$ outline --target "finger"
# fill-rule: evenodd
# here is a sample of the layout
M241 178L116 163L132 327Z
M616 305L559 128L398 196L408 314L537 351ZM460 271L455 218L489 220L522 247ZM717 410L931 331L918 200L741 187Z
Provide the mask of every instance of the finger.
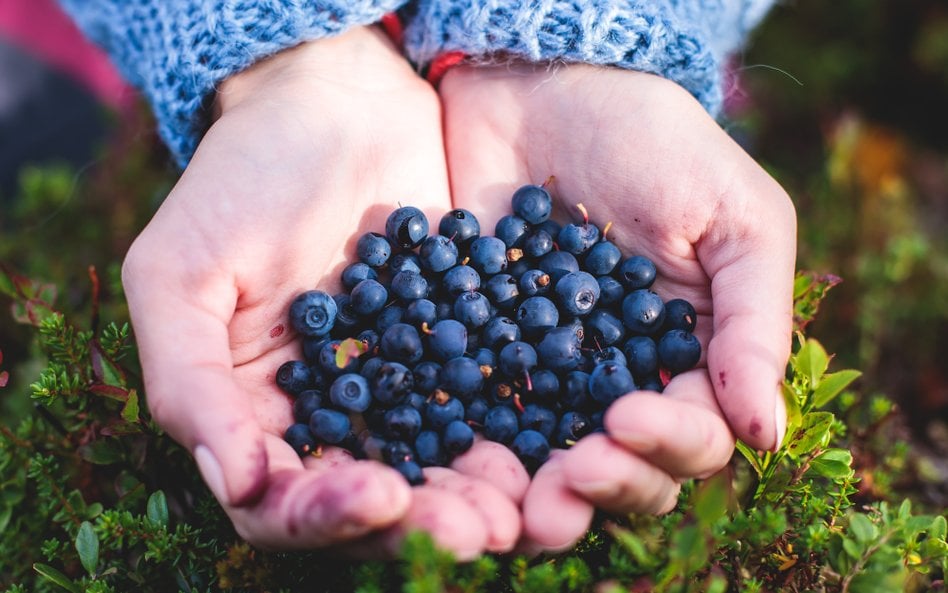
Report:
M714 332L708 348L708 368L719 403L737 437L759 449L775 449L782 439L786 424L781 387L791 344L792 298L795 258L795 215L792 204L781 188L761 170L755 169L746 175L749 189L722 197L720 211L716 217L725 228L710 227L697 245L697 253L711 280L714 315Z
M486 526L488 535L486 550L493 552L508 552L516 544L521 532L521 519L519 509L511 499L490 483L464 475L446 468L430 467L425 470L426 484L432 488L459 494L469 504L479 512Z
M508 447L495 442L479 438L471 449L454 459L451 465L453 469L462 474L480 479L491 484L516 504L521 503L530 483L530 477L520 461Z
M704 477L713 473L727 464L734 449L734 439L714 400L713 388L704 369L696 369L675 377L668 385L664 393L638 392L620 398L611 405L604 418L604 424L610 437L618 444L676 478Z
M654 514L667 512L674 508L680 486L673 478L662 470L627 450L604 434L593 434L582 439L563 455L563 480L568 487L599 507L617 513L645 513Z
M339 466L323 472L301 469L281 469L271 474L265 492L258 503L249 507L225 508L240 536L260 547L277 550L321 547L350 540L390 526L401 519L408 510L411 498L410 487L396 471L377 462L363 461Z
M568 486L564 472L565 454L556 453L538 469L524 498L522 506L525 541L523 545L525 550L544 550L552 552L567 550L586 533L592 520L594 509L593 505Z
M219 274L208 274L195 285L183 276L201 267L183 254L156 251L145 246L140 238L130 252L123 270L123 278L144 374L149 410L154 418L169 434L193 453L204 478L218 499L225 505L238 506L253 503L266 485L267 461L262 431L254 416L248 395L233 381L226 310L233 311L237 290ZM218 308L204 307L198 295L206 297L206 302L218 302ZM190 261L187 268L169 262Z

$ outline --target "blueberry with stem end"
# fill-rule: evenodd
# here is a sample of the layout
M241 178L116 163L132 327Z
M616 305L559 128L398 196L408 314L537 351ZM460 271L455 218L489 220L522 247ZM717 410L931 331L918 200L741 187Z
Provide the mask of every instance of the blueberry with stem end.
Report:
M404 249L415 248L423 242L428 235L429 226L425 214L417 208L410 206L403 206L392 212L387 218L385 228L387 239L394 245Z
M301 335L309 337L325 336L331 331L335 322L337 313L337 306L335 300L327 293L316 290L311 290L298 295L292 302L289 309L289 318L291 326Z

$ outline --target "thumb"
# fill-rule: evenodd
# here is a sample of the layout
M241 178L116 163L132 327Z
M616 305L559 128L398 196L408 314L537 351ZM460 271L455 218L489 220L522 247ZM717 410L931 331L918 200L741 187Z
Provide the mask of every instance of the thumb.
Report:
M786 416L781 388L790 351L792 326L792 296L796 246L796 219L792 203L780 186L761 170L751 176L751 182L741 194L724 196L714 222L698 246L698 257L711 279L714 327L708 350L708 368L718 402L736 436L755 448L774 450L779 447L786 429Z
M234 381L227 323L236 302L235 284L203 275L201 289L185 285L181 266L165 265L155 260L171 261L166 257L139 257L143 250L132 247L123 269L123 279L143 369L148 407L155 421L193 454L205 481L222 505L241 506L254 502L265 490L268 464L263 431L254 414L248 394ZM163 252L151 249L151 254Z

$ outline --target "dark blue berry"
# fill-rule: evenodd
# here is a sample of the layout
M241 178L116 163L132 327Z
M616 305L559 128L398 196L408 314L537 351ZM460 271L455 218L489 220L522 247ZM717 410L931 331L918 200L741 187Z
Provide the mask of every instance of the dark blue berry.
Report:
M283 391L291 395L297 395L302 392L309 389L314 385L312 373L309 366L305 362L293 360L285 362L278 368L276 376L276 383Z
M423 269L436 273L445 272L457 264L458 258L458 252L457 245L448 238L442 235L435 235L428 238L423 242L419 251L419 256Z
M402 364L395 362L384 362L369 380L369 385L374 399L384 406L391 407L402 403L414 387L414 378L410 370Z
M367 279L378 280L378 275L376 270L362 261L349 264L343 271L341 278L344 287L348 290L350 290L361 281Z
M607 406L621 396L636 390L636 386L629 370L625 367L613 362L606 362L596 366L589 378L589 392L592 398L602 406Z
M444 362L463 355L467 346L468 331L464 324L454 319L443 319L435 324L427 333L428 354L440 362Z
M696 326L697 320L696 310L691 303L683 299L678 298L669 300L665 304L665 310L666 314L664 323L663 330L679 329L689 332L693 332Z
M609 346L607 347L594 350L590 355L594 364L597 365L607 362L612 362L624 367L627 367L627 360L621 349L614 346Z
M283 436L284 440L291 446L298 455L302 457L315 451L317 444L315 439L307 423L295 423L288 427Z
M612 314L602 309L596 309L585 319L584 326L584 336L587 340L591 340L603 347L611 346L621 342L625 335L626 329L622 321Z
M495 406L488 411L484 420L484 436L489 440L506 444L510 443L518 433L519 429L519 425L517 415L511 407L507 406Z
M553 251L540 258L538 265L539 269L549 274L554 283L567 273L580 271L580 266L575 256L565 251Z
M508 274L497 274L489 279L484 288L483 292L487 297L491 303L501 310L511 310L516 303L519 293L518 282L514 277Z
M444 450L441 445L441 439L439 434L433 430L423 430L418 435L415 440L414 446L416 454L416 460L422 467L439 466L444 466L447 462L447 457Z
M409 405L403 404L386 411L384 420L385 430L385 436L390 439L411 442L416 438L422 427L422 417L420 411Z
M551 329L557 326L559 322L559 311L554 303L548 298L541 296L528 297L516 310L516 320L519 325L524 336L531 340L539 338Z
M541 224L549 219L552 211L552 199L549 193L544 187L532 184L523 186L515 191L511 199L512 208L515 214L533 225Z
M529 394L532 400L546 405L550 405L558 401L560 389L560 383L559 378L553 370L546 368L543 368L531 373L531 387Z
M483 426L487 412L489 411L490 407L487 401L481 397L474 397L465 407L464 421L472 422L480 426Z
M314 411L322 407L323 396L322 392L315 390L305 390L298 394L293 403L292 411L294 419L298 423L308 423L309 418Z
M592 428L591 422L588 416L582 412L574 411L568 411L563 414L558 423L554 440L557 445L561 447L567 447L574 443L590 432Z
M615 244L609 241L603 240L592 246L587 253L584 262L584 269L595 276L600 276L612 273L621 260L622 256L621 252Z
M363 376L353 373L349 373L338 376L332 384L329 393L330 399L335 406L349 412L364 412L371 403L371 394L367 380Z
M561 391L561 403L565 408L575 410L582 410L586 408L590 405L591 399L589 392L589 383L590 375L584 371L575 370L569 372L566 376L563 382L563 387Z
M302 344L303 356L307 363L312 364L316 364L318 361L318 356L319 352L324 345L331 340L328 336L320 336L318 337L303 337Z
M402 461L394 464L393 468L401 474L410 485L415 486L421 485L425 483L425 478L421 467L415 461Z
M513 342L504 346L501 350L498 357L498 364L501 371L508 376L514 378L522 377L536 368L538 361L536 350L530 344L521 341L522 342Z
M497 353L493 350L486 347L476 349L473 356L474 359L482 369L482 374L484 371L483 367L489 367L491 370L497 366Z
M405 312L405 308L398 305L391 304L386 306L381 310L376 318L375 327L378 334L383 334L393 325L402 322Z
M558 373L564 373L577 368L582 357L581 342L575 331L570 328L558 327L550 330L545 333L536 348L539 360L543 367Z
M651 334L661 327L665 317L664 304L660 297L655 293L646 289L639 289L631 292L623 299L622 306L623 323L631 332L639 334Z
M538 269L529 269L520 276L519 285L520 291L525 297L529 297L543 295L549 292L552 288L553 283L550 275L542 270Z
M555 291L558 301L565 312L573 316L581 316L586 315L592 311L598 301L600 290L599 285L594 276L584 271L567 273L556 282Z
M507 266L506 247L503 241L495 237L482 236L472 242L470 249L470 260L469 264L480 273L486 275L493 275L505 271Z
M426 396L432 393L440 384L441 365L432 361L424 361L417 364L413 369L413 375L416 391Z
M423 348L421 338L414 326L404 323L396 323L391 326L382 334L380 344L380 353L387 360L398 362L408 365L412 365L420 361L423 355Z
M541 405L529 404L524 407L519 419L519 426L521 431L529 429L534 430L542 434L548 440L552 438L557 422L556 414L550 409Z
M320 351L317 360L317 368L329 377L333 378L346 373L358 372L361 363L357 357L350 357L342 361L338 360L337 354L341 344L341 340L332 340L324 345ZM339 366L339 362L343 362L343 366Z
M446 452L452 457L459 455L470 449L473 444L474 438L474 433L471 427L462 420L454 420L444 427L442 435L442 445Z
M373 316L379 313L385 305L388 299L388 293L385 287L378 280L367 279L362 281L353 288L350 294L350 305L357 314L363 316Z
M427 299L421 298L410 303L406 306L402 321L409 323L420 329L425 325L429 327L433 326L437 321L437 308L434 302Z
M498 220L495 226L494 236L503 241L507 248L520 248L530 230L529 224L523 219L514 215L506 215Z
M524 240L522 247L523 254L527 257L533 259L538 259L543 256L552 251L555 243L549 233L544 230L537 230L530 233Z
M512 319L502 316L496 316L491 318L482 330L482 341L485 347L498 350L504 345L521 339L521 331L519 326Z
M355 339L363 344L365 348L365 352L362 356L363 360L376 355L379 344L380 337L378 332L372 329L367 329L358 333Z
M658 371L658 351L656 343L651 337L645 336L635 336L628 339L625 343L623 347L627 362L628 367L636 379L650 376Z
M589 251L593 245L599 241L600 235L599 229L596 225L587 222L582 224L568 224L562 228L557 238L557 244L560 250L576 255L580 255Z
M386 264L391 254L391 245L387 239L381 234L373 232L362 234L358 240L356 246L357 255L360 261L372 267L377 268Z
M510 445L511 450L515 453L528 471L532 474L541 465L546 461L550 453L550 446L548 440L540 433L534 430L529 430L520 431L513 440Z
M382 459L390 465L394 466L400 463L407 462L414 462L416 457L415 452L411 445L403 441L394 440L392 441L386 441L382 450Z
M608 307L620 304L626 293L623 285L617 280L610 276L600 276L596 278L600 288L599 306L604 307Z
M371 381L371 380L386 361L380 357L368 357L359 370L359 374Z
M448 270L444 275L443 282L443 288L451 295L455 297L464 293L474 292L480 289L481 281L481 277L475 269L467 265L457 265Z
M452 397L443 391L437 391L432 399L428 402L425 413L425 418L430 426L434 429L439 431L453 421L458 420L463 420L465 412L464 404L457 397Z
M535 230L539 231L542 230L550 235L554 242L556 241L563 226L551 218L536 226Z
M337 313L337 306L335 300L325 292L313 290L305 292L297 296L290 305L289 317L292 327L303 336L326 336L333 327Z
M665 333L658 342L658 354L661 365L666 368L673 374L681 373L692 368L698 363L701 353L701 345L695 336L689 332L679 329L674 329Z
M394 254L390 257L389 264L389 270L393 275L403 271L410 271L420 273L422 270L420 259L417 254L411 251L405 251Z
M455 301L454 308L454 315L456 319L462 323L470 330L475 330L485 325L491 316L489 299L483 294L478 292L470 292L459 295Z
M468 357L462 356L446 361L442 369L442 388L450 394L464 401L468 401L481 392L484 382L483 373L475 360Z
M348 436L351 429L350 421L347 415L338 411L323 408L314 411L309 420L309 428L318 441L328 444L336 444L341 442Z
M417 208L409 206L405 206L397 209L390 214L385 225L386 236L392 245L407 249L416 247L422 243L428 235L429 225L426 217L422 211Z
M480 234L480 226L476 217L470 212L464 209L455 209L445 214L441 219L439 225L439 234L448 237L460 247L466 250L470 245Z
M395 274L391 281L390 290L395 297L407 304L414 300L428 297L428 283L424 276L419 272L408 270L404 270Z
M619 280L625 287L629 291L648 288L654 283L657 273L654 263L649 259L643 256L632 256L622 262L616 273Z

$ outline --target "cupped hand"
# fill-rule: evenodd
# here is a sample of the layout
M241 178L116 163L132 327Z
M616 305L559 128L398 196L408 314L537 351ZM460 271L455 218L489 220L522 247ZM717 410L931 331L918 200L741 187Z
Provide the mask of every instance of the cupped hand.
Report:
M337 38L307 43L281 53L225 81L217 94L217 117L182 176L128 254L122 273L145 376L149 407L156 421L193 453L203 477L243 537L260 546L272 548L313 548L346 543L352 551L376 550L391 554L407 529L428 529L437 542L466 559L485 550L509 550L520 535L518 500L526 489L526 476L480 478L496 464L517 464L503 455L465 469L434 471L427 486L412 489L394 470L374 461L357 461L338 449L301 460L281 437L292 421L291 399L276 388L273 376L283 361L301 358L299 341L287 324L288 305L298 293L317 287L334 293L343 263L354 258L354 241L363 231L384 229L385 217L401 202L422 208L431 219L450 208L438 98L431 87L417 77L383 34L372 28L357 28Z
M530 486L522 505L526 549L559 550L571 546L587 529L595 506L618 512L665 512L674 507L681 479L708 475L725 466L733 451L735 435L754 447L774 450L783 438L785 415L780 387L789 354L795 253L795 211L784 190L731 139L690 95L673 83L649 74L583 65L539 66L508 64L501 66L460 66L449 71L439 87L445 115L445 143L454 205L477 213L486 232L510 209L510 196L517 187L554 177L550 187L561 220L582 221L576 203L583 203L596 224L613 223L608 236L626 255L641 254L654 261L660 274L653 288L664 298L689 299L699 314L696 332L704 349L698 368L673 377L663 393L640 391L616 400L605 417L607 435L590 435L541 467Z

